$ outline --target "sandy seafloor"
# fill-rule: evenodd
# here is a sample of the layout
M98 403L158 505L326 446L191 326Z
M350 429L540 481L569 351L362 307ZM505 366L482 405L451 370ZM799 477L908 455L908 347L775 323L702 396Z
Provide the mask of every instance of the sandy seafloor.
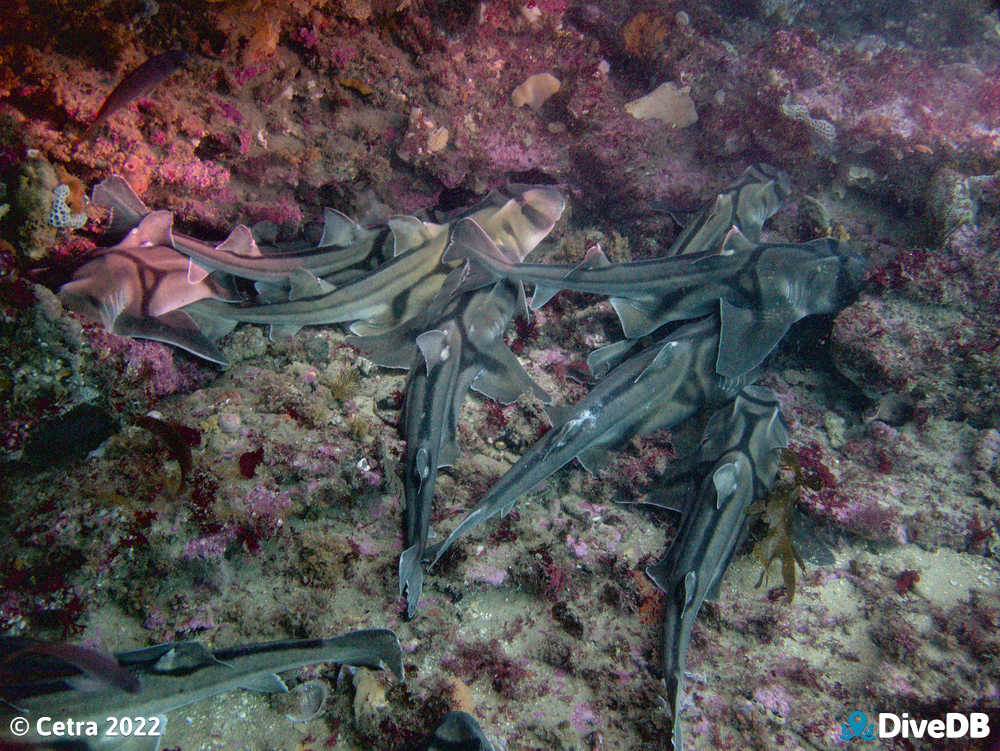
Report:
M645 258L668 246L682 222L748 165L766 161L789 172L795 192L765 230L765 240L803 241L825 233L848 238L870 259L867 288L844 312L799 323L773 355L762 383L776 391L803 467L823 478L821 490L802 489L798 542L808 565L789 604L776 565L765 587L750 542L734 557L717 601L704 606L687 656L686 749L979 748L970 741L839 741L841 724L853 710L927 718L1000 707L1000 389L1000 229L997 222L1000 127L1000 18L991 5L970 0L944 9L906 2L880 7L769 0L712 4L532 1L461 3L296 0L151 3L14 1L0 22L0 166L3 176L0 381L4 449L12 460L41 421L94 398L122 421L98 451L28 473L5 471L0 487L0 633L75 640L120 650L189 637L217 646L389 626L405 648L406 683L337 677L335 666L303 672L330 681L332 697L320 718L294 725L275 697L234 692L171 714L164 747L185 749L409 749L449 707L470 710L499 749L668 749L670 726L661 683L659 623L663 601L642 571L664 551L677 525L668 515L622 504L647 492L698 426L633 441L613 468L594 477L575 464L558 473L503 521L475 530L426 580L421 611L406 622L395 567L402 544L401 440L395 426L405 375L371 366L345 345L342 327L306 327L291 340L269 341L266 327L243 325L219 343L232 365L224 371L162 344L124 340L66 312L51 293L100 240L103 217L94 208L81 230L58 230L47 223L54 164L87 186L121 173L151 207L172 209L179 226L200 237L220 240L236 222L274 221L291 238L330 204L365 222L467 205L506 180L558 183L569 209L532 260L571 260L599 241L613 261ZM538 401L524 397L505 409L472 397L462 410L460 462L439 476L433 527L440 536L530 444L547 423ZM530 374L560 401L575 402L587 389L578 376L585 353L620 336L612 310L597 297L564 293L507 336ZM120 76L155 52L187 48L190 62L74 151L71 145ZM623 106L668 80L687 87L699 119L686 127L630 117ZM193 468L184 482L170 451L130 420L151 410L192 430ZM540 71L560 78L560 92L536 109L513 106L511 90Z

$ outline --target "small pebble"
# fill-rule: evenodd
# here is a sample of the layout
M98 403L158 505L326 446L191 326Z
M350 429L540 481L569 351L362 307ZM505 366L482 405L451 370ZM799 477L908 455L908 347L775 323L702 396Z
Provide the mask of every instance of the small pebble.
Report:
M220 430L226 434L235 434L240 431L242 423L239 414L234 412L224 412L219 414L218 422Z

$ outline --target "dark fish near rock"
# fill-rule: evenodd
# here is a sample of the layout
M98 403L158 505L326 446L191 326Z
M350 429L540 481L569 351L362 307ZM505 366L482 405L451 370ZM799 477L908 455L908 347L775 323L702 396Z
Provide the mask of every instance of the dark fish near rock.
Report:
M473 717L466 712L454 711L444 715L442 721L432 735L419 746L415 751L493 751L493 746L483 733L479 725Z
M30 468L37 471L81 458L99 446L119 428L117 422L111 414L101 407L91 403L82 403L64 413L41 424L29 438L23 449L22 462Z
M74 142L73 149L92 138L98 129L117 111L137 99L144 96L179 68L187 58L187 53L182 50L170 50L150 58L126 76L112 91L103 102L96 116L85 132Z

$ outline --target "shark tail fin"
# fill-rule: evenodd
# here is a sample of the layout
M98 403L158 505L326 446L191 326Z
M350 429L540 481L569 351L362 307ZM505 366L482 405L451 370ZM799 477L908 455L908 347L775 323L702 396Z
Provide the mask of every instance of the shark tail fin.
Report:
M399 584L400 596L407 595L407 618L412 619L416 613L422 593L423 572L421 559L423 552L419 545L414 545L404 550L399 559Z
M92 192L91 202L95 205L111 209L111 223L108 230L114 234L125 234L139 224L142 218L151 212L134 191L125 179L118 175L112 175L95 186Z

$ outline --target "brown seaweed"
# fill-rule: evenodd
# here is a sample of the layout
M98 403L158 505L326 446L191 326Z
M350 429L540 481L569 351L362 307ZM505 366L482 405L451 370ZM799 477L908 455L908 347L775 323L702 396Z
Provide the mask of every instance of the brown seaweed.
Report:
M748 513L761 514L768 527L768 533L754 546L753 554L764 567L756 587L766 584L771 565L776 559L780 559L783 582L786 592L786 602L791 603L794 598L796 583L796 565L805 573L806 567L794 544L793 527L796 507L803 487L818 491L822 483L818 476L805 473L795 453L786 449L782 449L781 468L793 474L791 480L779 482L768 496L752 506Z

